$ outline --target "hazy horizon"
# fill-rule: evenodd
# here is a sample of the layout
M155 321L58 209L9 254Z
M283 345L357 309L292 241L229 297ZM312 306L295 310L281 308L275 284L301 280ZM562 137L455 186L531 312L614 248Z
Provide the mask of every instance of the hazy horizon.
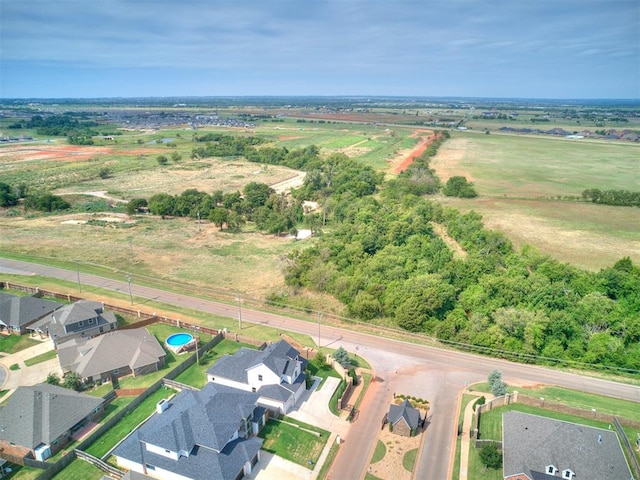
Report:
M541 0L526 2L495 0L401 0L395 1L365 0L301 2L294 0L232 1L106 0L98 3L81 0L0 0L0 98L62 98L273 97L398 97L591 100L640 99L640 3L636 0Z

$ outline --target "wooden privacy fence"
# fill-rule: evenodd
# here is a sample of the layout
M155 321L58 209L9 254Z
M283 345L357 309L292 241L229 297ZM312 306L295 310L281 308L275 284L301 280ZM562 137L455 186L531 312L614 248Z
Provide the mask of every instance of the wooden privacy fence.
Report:
M98 458L91 455L81 450L75 449L74 452L77 457L88 462L92 464L112 477L119 480L124 476L124 472L112 466Z

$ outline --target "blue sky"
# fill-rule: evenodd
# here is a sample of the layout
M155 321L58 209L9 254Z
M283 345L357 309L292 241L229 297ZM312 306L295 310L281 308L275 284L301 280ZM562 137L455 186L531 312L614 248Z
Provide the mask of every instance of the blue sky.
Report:
M0 0L0 98L182 96L291 95L360 95L508 97L547 98L640 98L640 0L247 0Z

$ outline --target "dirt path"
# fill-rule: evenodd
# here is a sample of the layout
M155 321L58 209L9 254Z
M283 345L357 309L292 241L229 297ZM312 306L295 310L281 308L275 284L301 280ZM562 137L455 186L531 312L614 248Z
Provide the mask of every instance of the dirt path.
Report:
M107 196L107 191L96 191L74 192L69 192L59 191L58 194L65 195L85 195L92 196L105 199L117 203L123 203L125 204L130 202L127 200L121 199L108 195Z
M424 130L416 130L409 136L414 137L419 137L420 139L417 145L408 152L404 151L391 161L392 165L391 169L391 173L398 174L407 169L413 162L417 158L421 156L428 147L435 140L435 136L433 132Z

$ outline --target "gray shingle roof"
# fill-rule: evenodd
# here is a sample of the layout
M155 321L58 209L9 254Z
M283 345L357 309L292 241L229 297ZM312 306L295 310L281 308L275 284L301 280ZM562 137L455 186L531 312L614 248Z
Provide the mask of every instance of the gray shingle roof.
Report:
M246 461L250 460L261 447L263 441L255 437L230 441L245 419L249 417L256 408L258 395L222 385L209 383L200 391L184 390L171 400L169 408L160 414L155 414L116 449L114 455L143 464L150 464L195 479L214 479L227 480L235 477ZM175 452L182 450L190 452L189 457L181 457L177 461L148 451L143 444L146 443Z
M306 360L300 357L299 353L284 340L280 341L267 346L263 351L243 347L232 356L228 355L224 356L206 372L214 376L219 376L243 383L248 383L247 370L258 365L263 364L281 378L284 375L291 376L295 370L296 362L306 363Z
M34 386L18 387L8 400L7 404L0 412L0 439L33 449L42 443L48 444L65 432L91 413L103 403L103 399L94 397L61 387L47 384L39 384Z
M622 451L616 432L513 411L503 413L503 450L504 454L503 467L504 476L522 473L532 476L532 471L545 473L545 468L550 465L555 466L561 474L567 469L573 471L579 480L630 480L632 476Z
M403 418L410 428L417 428L420 422L420 414L418 410L413 407L408 400L404 400L400 405L391 404L388 413L388 419L391 424L394 425Z
M118 330L89 339L73 339L58 345L58 355L63 369L77 372L81 377L86 378L128 366L133 370L137 368L155 363L161 360L166 354L164 350L153 335L145 328Z
M39 298L26 296L26 298L4 293L0 297L0 322L6 326L11 327L22 327L34 321L44 317L62 306L62 305L56 302Z

